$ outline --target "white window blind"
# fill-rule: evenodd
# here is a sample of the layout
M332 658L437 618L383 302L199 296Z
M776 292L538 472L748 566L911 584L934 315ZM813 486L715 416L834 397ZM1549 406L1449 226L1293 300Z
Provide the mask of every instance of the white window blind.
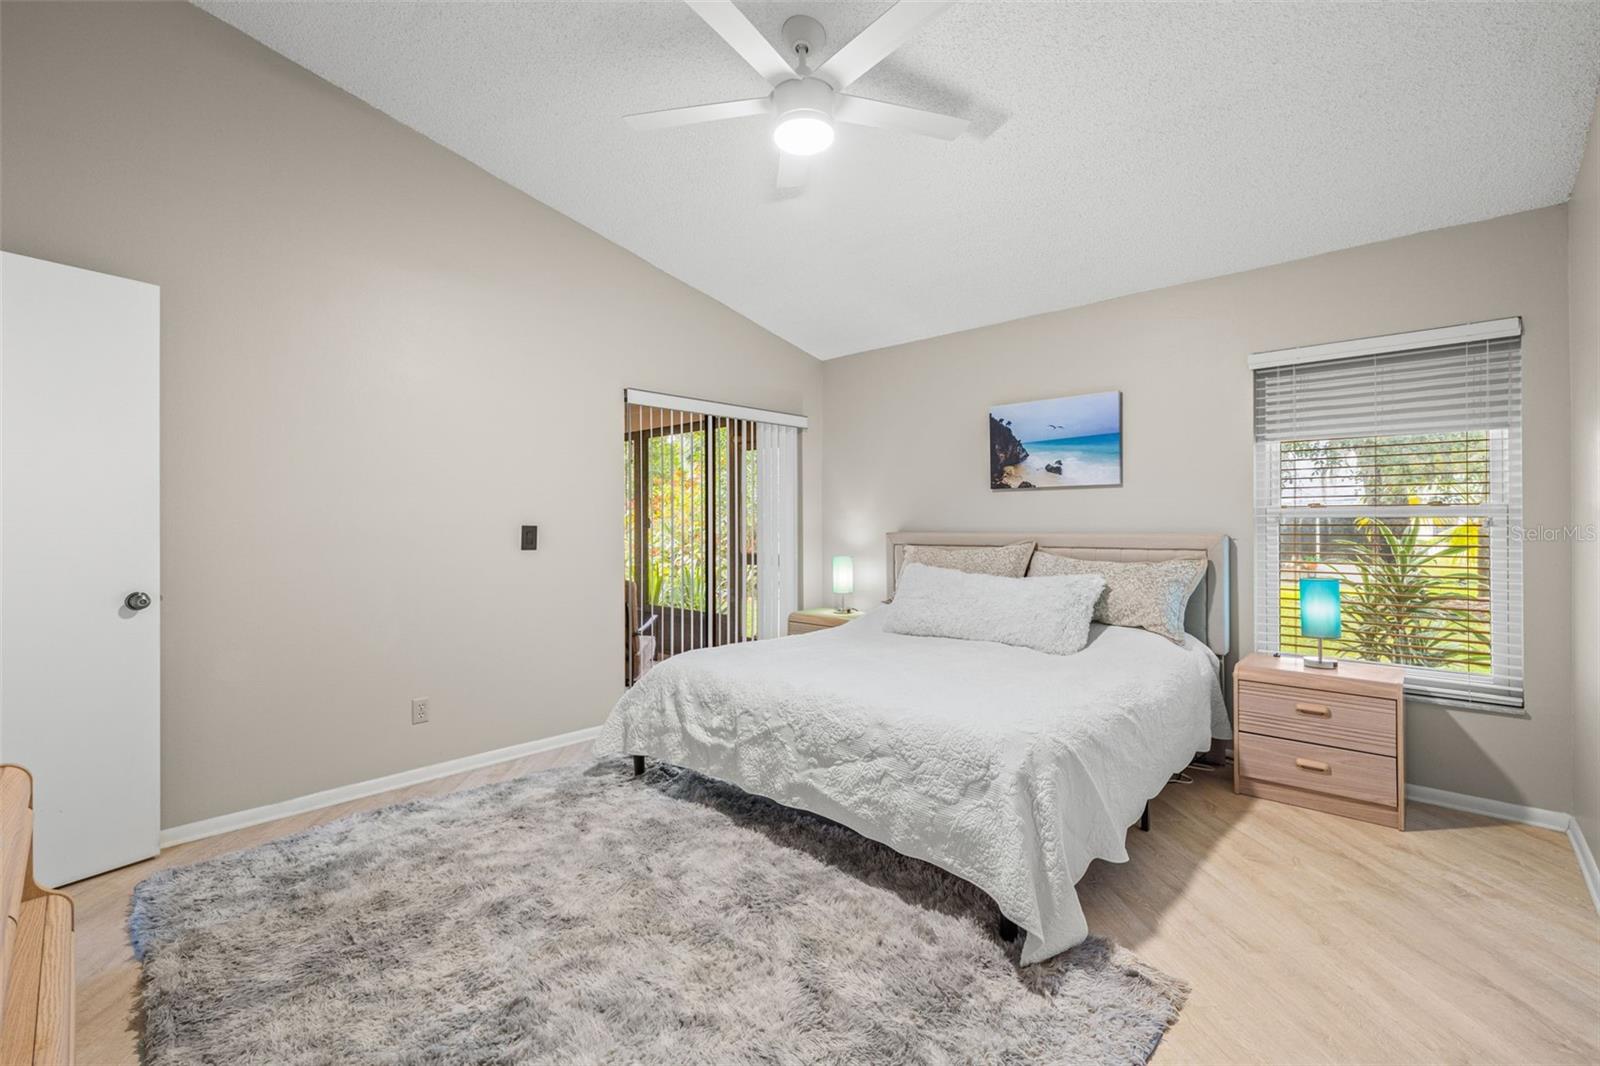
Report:
M799 605L799 430L804 418L749 408L629 390L625 398L623 548L626 682L633 683L657 661L686 650L783 635L788 614Z
M1472 332L1502 335L1419 346L1469 327L1396 337L1411 348L1383 351L1380 337L1350 344L1366 354L1341 355L1338 345L1253 357L1256 455L1257 649L1302 654L1314 651L1316 642L1299 634L1298 580L1328 576L1341 580L1343 633L1327 645L1329 656L1394 663L1406 668L1408 691L1424 699L1456 704L1520 707L1523 703L1521 382L1520 323L1515 319Z
M798 608L798 551L798 462L799 430L794 427L763 422L756 425L758 522L757 527L757 556L760 561L757 585L759 618L757 634L761 639L785 634L788 615Z

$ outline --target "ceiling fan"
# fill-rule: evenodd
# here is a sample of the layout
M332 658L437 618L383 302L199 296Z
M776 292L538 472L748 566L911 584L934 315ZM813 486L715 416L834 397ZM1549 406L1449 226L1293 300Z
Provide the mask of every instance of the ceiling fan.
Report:
M809 56L822 48L827 40L821 24L806 15L791 16L783 25L783 39L795 58L791 64L729 0L686 0L689 6L749 64L775 87L768 96L632 114L624 118L636 130L652 130L764 114L776 115L772 136L781 153L776 185L781 189L797 189L806 183L807 157L827 149L834 140L834 121L912 132L951 141L969 125L965 119L847 94L843 91L907 40L925 22L951 5L929 0L901 0L813 71L809 68Z

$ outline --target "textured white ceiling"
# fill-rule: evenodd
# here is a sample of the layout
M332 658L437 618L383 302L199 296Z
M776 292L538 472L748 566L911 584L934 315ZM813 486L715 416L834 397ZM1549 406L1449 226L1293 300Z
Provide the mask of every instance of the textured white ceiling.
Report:
M1600 74L1600 3L1328 4L959 3L851 88L854 93L969 117L974 128L952 143L841 125L834 149L813 161L809 188L790 198L774 191L775 155L765 117L643 134L626 128L623 113L760 95L768 88L698 17L680 3L201 3L202 7L340 87L817 356L826 358L1565 201L1572 189ZM742 8L774 43L788 14L810 13L829 31L828 54L888 7L887 3L743 3Z

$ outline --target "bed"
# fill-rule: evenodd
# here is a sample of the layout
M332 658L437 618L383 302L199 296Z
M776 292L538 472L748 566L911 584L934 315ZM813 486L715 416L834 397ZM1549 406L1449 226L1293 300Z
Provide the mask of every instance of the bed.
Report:
M1095 624L1086 648L1066 657L993 643L888 634L879 608L846 625L806 635L707 649L671 657L625 693L601 729L596 751L649 757L704 773L787 805L822 815L908 855L936 864L984 890L1024 935L1021 962L1039 962L1079 943L1088 930L1074 887L1093 860L1126 861L1125 834L1172 775L1230 730L1219 677L1219 659L1228 651L1228 539L1220 535L893 534L887 538L889 590L907 545L988 546L1033 539L1041 552L1118 561L1205 558L1206 575L1190 601L1182 645L1147 631Z

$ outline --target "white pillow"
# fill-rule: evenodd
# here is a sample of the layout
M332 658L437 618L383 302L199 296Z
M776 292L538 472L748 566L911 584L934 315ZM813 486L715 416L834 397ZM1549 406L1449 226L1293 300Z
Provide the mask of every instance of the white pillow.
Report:
M1021 578L974 574L909 562L901 572L894 599L885 609L884 632L1004 643L1058 655L1074 654L1086 645L1094 606L1105 584L1099 575Z

